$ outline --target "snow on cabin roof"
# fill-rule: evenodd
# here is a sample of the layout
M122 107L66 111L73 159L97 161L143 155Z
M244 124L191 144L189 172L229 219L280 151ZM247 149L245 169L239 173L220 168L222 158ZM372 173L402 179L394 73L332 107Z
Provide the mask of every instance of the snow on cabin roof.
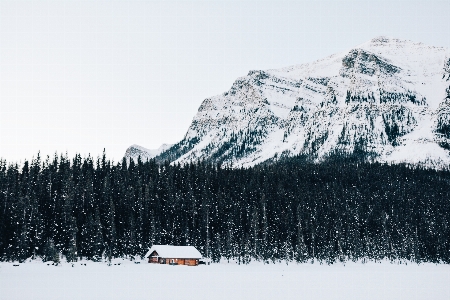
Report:
M145 256L147 258L150 256L153 251L155 251L158 253L159 257L166 258L185 258L200 259L203 257L202 256L198 250L193 246L183 246L161 245L153 245L150 249Z

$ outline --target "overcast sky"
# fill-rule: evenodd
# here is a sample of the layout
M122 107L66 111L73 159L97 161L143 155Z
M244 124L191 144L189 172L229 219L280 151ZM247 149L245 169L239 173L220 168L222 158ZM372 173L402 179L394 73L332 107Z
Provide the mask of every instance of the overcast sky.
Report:
M118 162L129 145L136 144L149 148L157 148L163 143L176 143L182 139L202 100L228 90L236 78L245 75L252 69L270 69L308 62L351 48L380 35L413 40L436 46L450 47L450 1L263 1L10 1L0 0L0 157L10 162L17 162L32 158L40 151L42 156L67 152L71 158L75 153L97 157L105 148L109 157Z

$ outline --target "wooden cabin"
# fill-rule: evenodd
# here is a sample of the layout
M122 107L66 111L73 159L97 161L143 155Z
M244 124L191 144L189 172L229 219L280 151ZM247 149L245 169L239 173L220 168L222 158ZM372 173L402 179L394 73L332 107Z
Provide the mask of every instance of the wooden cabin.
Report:
M197 266L202 256L196 248L192 246L182 246L160 245L153 245L150 249L145 256L148 260L149 263L167 264L174 265L180 265Z

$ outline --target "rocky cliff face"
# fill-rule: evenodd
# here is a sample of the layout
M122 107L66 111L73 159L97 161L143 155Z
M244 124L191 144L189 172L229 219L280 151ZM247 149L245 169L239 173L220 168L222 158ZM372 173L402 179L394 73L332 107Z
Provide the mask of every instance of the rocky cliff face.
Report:
M322 160L331 155L356 153L369 156L374 160L393 163L406 162L437 167L450 164L450 132L450 55L447 49L391 38L379 37L348 51L308 64L267 71L250 71L247 76L238 78L228 92L204 100L192 122L183 140L157 156L159 160L168 159L182 163L200 159L212 160L235 166L249 166L286 155L305 154L318 161Z

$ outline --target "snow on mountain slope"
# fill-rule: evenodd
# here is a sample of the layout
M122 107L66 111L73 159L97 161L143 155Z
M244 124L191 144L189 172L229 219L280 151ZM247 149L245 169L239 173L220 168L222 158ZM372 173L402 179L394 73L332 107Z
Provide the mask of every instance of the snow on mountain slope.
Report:
M250 166L285 155L306 154L318 161L335 154L364 154L378 161L398 163L407 162L436 167L450 164L450 54L447 49L429 46L420 43L384 37L378 37L353 49L310 63L273 70L261 71L250 71L248 75L237 79L228 92L204 100L192 122L183 140L156 157L161 160L167 159L182 163L200 159L216 161L235 166Z
M128 158L126 159L133 159L136 163L140 155L142 161L146 161L159 155L163 152L170 148L173 145L169 144L163 144L157 149L149 149L142 147L138 145L133 145L129 147L126 151L124 157Z

